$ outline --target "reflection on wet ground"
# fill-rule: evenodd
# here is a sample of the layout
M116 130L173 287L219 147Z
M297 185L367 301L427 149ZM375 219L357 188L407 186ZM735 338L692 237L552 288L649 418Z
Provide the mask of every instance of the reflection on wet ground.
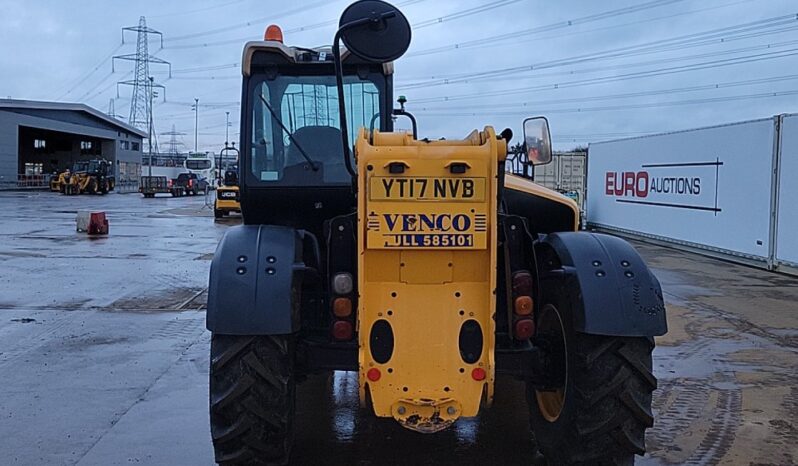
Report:
M36 465L63 464L98 465L213 465L208 422L208 333L203 327L208 267L220 235L236 221L215 222L200 198L160 198L146 201L136 195L111 195L103 197L68 197L47 193L0 193L6 216L0 224L0 376L4 382L0 406L0 449L5 464ZM654 369L660 383L653 400L657 419L647 438L649 454L637 464L750 465L789 465L798 463L798 279L647 244L635 243L662 283L668 306L669 334L657 340ZM356 374L341 372L310 376L298 389L294 465L404 465L409 464L530 465L536 450L529 427L523 384L510 378L498 379L494 405L475 419L461 419L447 431L428 436L403 429L392 419L378 419L358 406ZM73 231L76 210L106 210L111 222L111 235L95 241Z
M510 378L497 380L496 398L492 408L484 409L478 418L458 420L450 429L436 434L426 435L407 430L392 419L377 418L359 407L357 373L337 372L329 375L312 377L299 387L297 402L297 446L293 459L296 464L345 465L471 464L531 464L535 449L530 436L523 384Z

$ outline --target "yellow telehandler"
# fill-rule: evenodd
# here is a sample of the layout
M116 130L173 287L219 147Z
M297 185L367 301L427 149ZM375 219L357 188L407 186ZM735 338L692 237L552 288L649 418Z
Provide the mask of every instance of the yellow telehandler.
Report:
M392 418L410 430L435 433L492 406L498 375L526 381L529 414L536 444L550 464L630 464L645 451L644 433L652 424L651 397L657 383L652 371L653 337L667 332L661 286L633 247L623 239L579 230L579 210L573 200L533 183L531 166L551 161L551 142L546 118L528 118L523 125L526 148L520 160L507 161L507 148L513 132L486 127L459 140L418 139L415 118L402 108L393 111L393 62L408 49L411 28L400 10L380 0L360 0L344 10L331 49L286 46L279 26L268 26L263 41L248 42L244 48L240 138L239 189L244 224L228 229L214 254L210 276L206 327L212 332L210 374L210 422L216 461L222 464L284 464L290 461L297 383L307 373L338 370L358 372L360 402L377 416ZM410 116L414 134L393 131L393 117Z

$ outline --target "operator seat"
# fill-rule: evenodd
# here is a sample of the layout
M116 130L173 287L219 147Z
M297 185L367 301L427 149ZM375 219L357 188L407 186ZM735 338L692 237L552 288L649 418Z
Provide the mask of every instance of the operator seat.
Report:
M345 167L342 153L341 132L338 128L327 126L306 126L294 131L293 137L311 159L322 164L325 182L341 182L349 180L349 175ZM286 152L286 167L308 162L296 146L291 141Z

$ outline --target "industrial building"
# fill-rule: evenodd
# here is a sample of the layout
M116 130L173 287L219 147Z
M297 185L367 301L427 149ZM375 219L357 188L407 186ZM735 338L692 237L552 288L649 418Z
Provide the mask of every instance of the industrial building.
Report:
M46 184L50 175L71 167L75 161L102 158L112 162L118 186L122 188L137 185L140 173L143 140L147 134L138 129L109 116L84 104L0 99L0 187L41 186Z

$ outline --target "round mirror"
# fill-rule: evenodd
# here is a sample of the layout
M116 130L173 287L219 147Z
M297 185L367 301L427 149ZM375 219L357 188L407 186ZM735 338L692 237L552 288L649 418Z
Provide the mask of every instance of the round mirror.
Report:
M404 54L409 46L411 38L411 28L405 16L395 7L381 0L360 0L350 5L342 14L339 24L339 30L343 41L348 50L356 56L364 60L379 63L385 63L395 60Z

